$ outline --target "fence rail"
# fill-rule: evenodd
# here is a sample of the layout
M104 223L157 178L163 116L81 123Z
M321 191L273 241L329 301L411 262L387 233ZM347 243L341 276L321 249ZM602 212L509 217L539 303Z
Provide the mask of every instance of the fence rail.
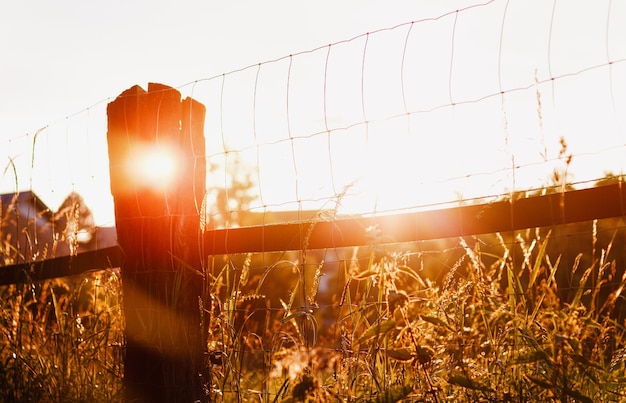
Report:
M204 255L212 255L293 250L337 248L364 245L371 242L366 232L366 228L375 226L391 242L407 242L520 230L529 228L559 225L605 218L626 216L626 187L619 182L592 188L530 197L512 201L508 200L429 211L373 217L344 218L331 221L313 221L206 231L204 235ZM110 247L76 255L8 266L0 267L0 285L20 283L74 275L121 266L124 257L119 247Z
M92 251L79 253L73 256L64 256L38 261L18 264L4 267L0 267L0 285L19 284L75 275L83 274L88 272L120 267L123 258L121 249L117 246L113 246Z
M205 252L210 255L251 252L297 250L305 248L320 249L367 245L369 241L365 229L374 226L393 242L419 241L517 230L623 216L625 212L624 199L626 188L620 183L586 189L525 198L512 201L508 200L429 211L374 217L351 218L325 222L317 222L262 226L212 231L205 233ZM309 225L314 225L309 238L305 239Z

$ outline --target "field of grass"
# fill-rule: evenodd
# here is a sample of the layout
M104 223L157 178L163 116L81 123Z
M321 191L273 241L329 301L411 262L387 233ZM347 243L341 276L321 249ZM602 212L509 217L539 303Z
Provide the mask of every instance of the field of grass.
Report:
M108 270L77 277L51 280L38 283L3 286L0 290L0 402L110 402L119 401L122 395L123 357L123 317L121 309L119 272Z
M272 315L271 304L258 293L245 293L232 281L225 309L214 312L213 321L216 327L210 334L210 349L221 352L214 364L212 389L215 400L233 401L250 399L253 394L266 401L363 401L384 402L407 401L517 402L540 401L626 401L626 343L622 313L624 278L615 278L616 263L610 258L611 244L599 251L589 267L561 267L559 256L548 256L550 233L528 231L519 235L514 246L502 240L489 249L501 250L498 255L481 251L481 241L470 247L462 238L454 248L459 257L440 268L444 275L437 280L424 277L418 268L408 266L407 261L423 261L423 252L398 252L399 247L361 247L367 251L338 263L344 280L332 279L344 285L331 297L332 305L321 305L311 298L318 290L300 286L307 278L313 288L319 273L301 274L304 265L293 265L289 298L281 301L285 308ZM577 284L566 293L572 297L564 302L556 280L558 271L570 271ZM237 306L246 307L244 321L237 322ZM250 277L252 272L243 262L240 272L242 277ZM264 270L260 282L266 278L268 270L278 270L280 265ZM512 246L522 258L513 260ZM580 254L574 261L584 261Z
M207 400L218 402L259 401L267 402L330 401L369 402L552 402L626 402L626 334L624 324L624 245L618 245L614 236L599 241L593 222L590 252L572 254L566 250L567 239L545 230L520 231L512 240L494 234L489 245L479 238L451 240L439 250L425 249L425 244L382 245L383 234L372 231L372 244L326 254L310 251L281 255L264 254L213 258L206 286L212 299L204 304L211 314L206 336L209 379L206 385ZM122 398L124 337L119 271L107 270L79 277L0 287L0 402L116 402Z

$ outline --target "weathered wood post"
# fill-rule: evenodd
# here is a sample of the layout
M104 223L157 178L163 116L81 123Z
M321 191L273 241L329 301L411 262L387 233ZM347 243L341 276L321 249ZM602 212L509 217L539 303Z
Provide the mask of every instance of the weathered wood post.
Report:
M201 300L203 287L200 239L200 208L204 195L206 178L204 128L205 106L188 97L181 102L181 94L171 87L150 83L147 92L137 85L126 90L107 106L111 191L114 198L118 242L124 254L122 269L123 299L126 327L126 351L124 363L125 397L127 401L158 402L181 402L206 401L203 392L203 338L201 326Z

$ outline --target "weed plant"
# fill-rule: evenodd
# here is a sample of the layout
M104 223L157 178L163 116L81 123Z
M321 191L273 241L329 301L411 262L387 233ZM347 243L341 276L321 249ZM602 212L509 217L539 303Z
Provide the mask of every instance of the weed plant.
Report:
M118 270L110 269L78 276L0 286L0 402L111 402L120 401L122 394L124 322L121 310L121 284ZM55 238L40 248L32 232L40 231L35 221L38 217L31 217L24 227L18 225L19 218L18 197L16 193L7 206L0 206L3 213L0 219L0 266L14 264L18 262L31 262L54 257L59 243L69 241L74 234L61 233L61 240ZM28 242L25 248L20 249L18 238ZM70 218L77 221L80 217L75 213ZM12 225L13 231L4 231Z
M616 277L616 260L612 260L613 241L584 260L578 254L574 267L560 267L560 256L548 255L551 233L537 230L521 232L510 243L497 233L490 252L483 251L479 239L459 239L454 250L461 254L438 282L423 276L419 266L406 264L410 260L422 261L423 252L400 253L398 247L380 245L383 235L370 228L373 242L341 260L342 275L333 280L343 284L331 307L335 321L326 327L322 308L302 294L314 295L322 265L318 265L308 287L302 287L306 265L283 261L294 278L280 307L273 307L258 285L247 293L244 285L253 271L249 254L238 267L232 258L213 279L212 326L208 337L213 379L208 391L213 401L321 402L330 401L369 402L612 402L626 401L626 333L620 321L626 277ZM561 293L556 278L558 270L567 270L576 281L569 293ZM281 266L276 264L263 269L261 279ZM225 288L224 301L217 301L220 287ZM581 261L591 261L590 267L580 267ZM611 293L600 292L610 285ZM242 325L254 321L254 328ZM594 231L594 246L598 246Z
M0 287L0 402L110 402L119 401L122 387L123 319L119 297L120 288L118 273L112 269L74 278L56 279L35 283L4 286Z
M440 277L432 277L424 267L428 254L423 243L393 245L375 228L368 228L371 244L327 253L306 250L296 253L212 257L213 266L206 278L207 298L203 307L210 313L206 332L208 377L206 399L215 402L340 402L626 402L626 333L624 325L624 275L622 249L613 238L602 245L593 222L591 254L564 260L567 244L547 230L522 231L515 234L494 234L488 246L484 238L472 237L457 239L450 248L433 252L455 258L436 262ZM108 270L77 277L0 287L0 400L8 402L113 402L122 400L123 320L121 309L121 286L117 270ZM556 279L570 278L566 285ZM567 268L563 261L574 262Z

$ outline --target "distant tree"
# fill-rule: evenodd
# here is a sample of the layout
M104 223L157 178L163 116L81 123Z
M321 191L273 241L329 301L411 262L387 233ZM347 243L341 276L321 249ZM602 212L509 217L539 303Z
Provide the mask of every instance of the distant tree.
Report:
M210 228L220 228L240 225L241 214L249 210L252 202L258 199L257 186L253 178L254 170L240 161L236 156L234 163L228 165L226 172L226 187L213 188L207 190L207 196L205 199L205 213L207 226ZM215 172L217 168L215 165L209 168L209 172Z
M601 186L615 184L624 181L625 177L623 174L616 174L611 171L609 171L604 173L604 177L599 179L595 182L595 186Z

